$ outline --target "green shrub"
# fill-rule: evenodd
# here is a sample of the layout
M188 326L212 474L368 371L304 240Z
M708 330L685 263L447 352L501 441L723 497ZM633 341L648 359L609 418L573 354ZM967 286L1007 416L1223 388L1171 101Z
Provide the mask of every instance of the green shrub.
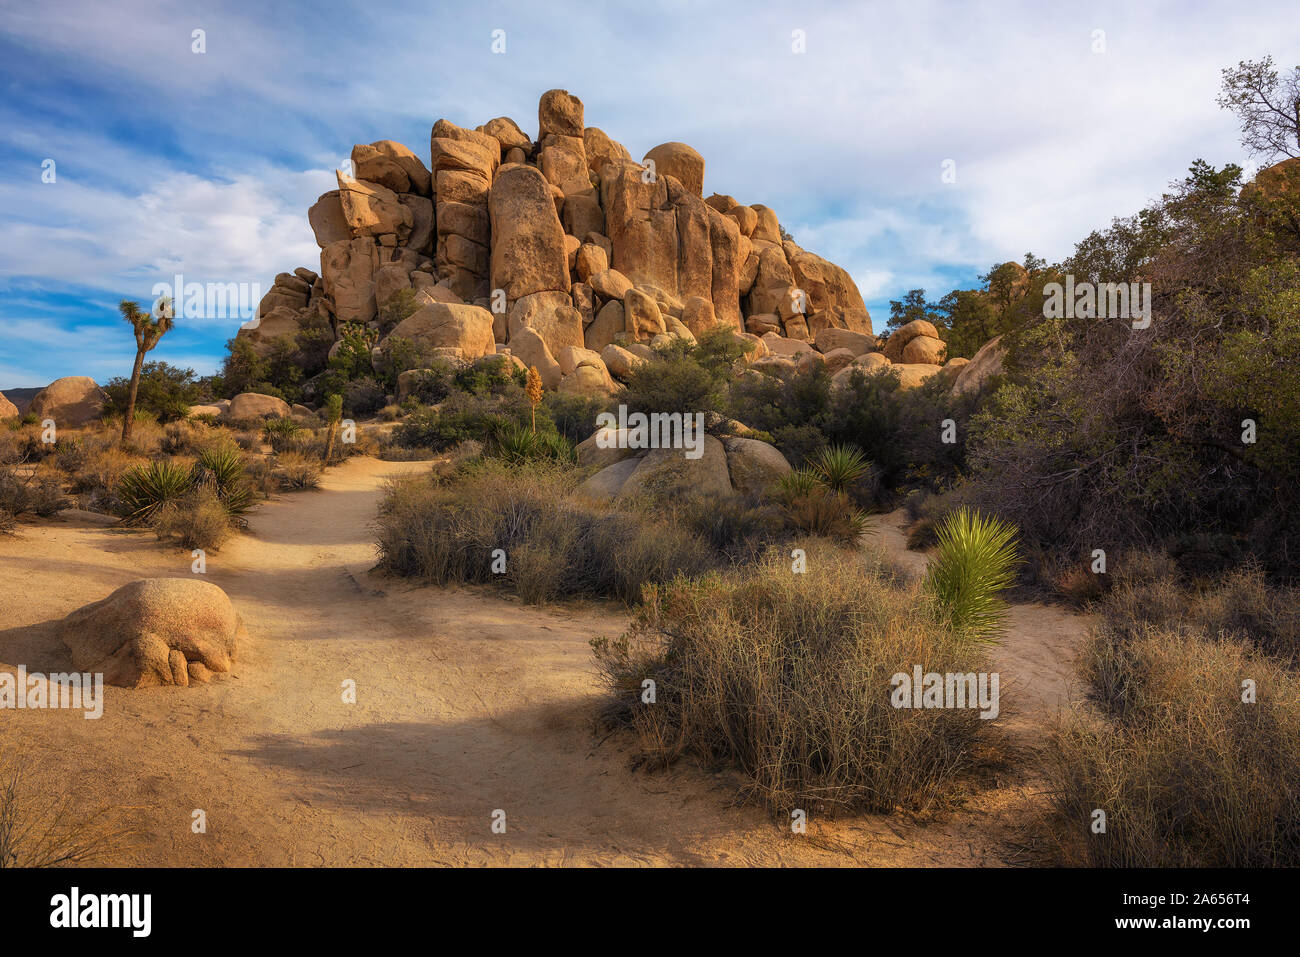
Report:
M385 405L387 398L385 387L376 379L369 377L362 377L346 382L343 393L344 410L351 416L368 416L373 414Z
M195 486L211 489L230 517L238 523L242 523L242 517L254 503L254 492L244 475L244 460L237 448L226 446L216 446L202 450L193 468L192 479Z
M1006 606L997 595L1015 582L1015 570L1020 560L1017 553L1015 527L998 519L986 517L966 506L949 513L937 529L937 548L927 570L926 585L956 634L977 641L996 641L1004 629Z
M869 523L866 516L843 491L828 486L825 474L809 468L799 468L781 477L775 485L775 498L782 508L787 525L798 532L828 538L847 548L854 549L858 547Z
M154 421L165 423L187 418L190 406L198 403L202 393L201 384L193 369L182 369L161 361L148 361L142 365L136 400L136 412L151 416ZM121 416L127 405L130 388L130 377L115 377L104 388L107 397L102 414Z
M193 473L181 463L169 460L156 460L145 465L135 466L124 473L118 487L117 496L125 522L129 524L151 523L165 504L183 497L193 486Z
M656 353L653 359L637 365L633 370L619 399L630 411L651 414L656 412L692 414L724 411L726 403L726 391L743 351L730 330L719 327L701 336L696 346L678 338Z
M734 495L721 497L705 496L690 496L675 503L670 510L673 520L703 539L729 564L740 564L755 561L770 545L787 541L792 537L789 524L780 508L771 504L755 503Z
M914 664L939 673L986 672L988 663L980 647L961 640L925 611L926 598L915 589L899 587L888 573L828 551L813 555L805 574L791 574L788 555L778 550L756 566L698 577L685 577L649 589L629 631L618 640L594 640L597 663L613 698L604 715L610 723L630 726L637 736L641 761L658 768L690 755L710 766L736 767L746 778L744 793L777 812L828 806L884 812L930 806L950 792L957 775L971 764L983 723L973 709L900 709L891 704L891 679L897 673L911 674ZM654 703L644 701L647 680L654 681Z
M480 395L459 391L452 392L438 409L429 408L415 411L393 429L393 440L398 446L429 448L439 452L466 440L482 440L497 433L512 424L522 426L531 422L527 401L521 390L516 387L502 395Z
M810 463L811 470L818 475L826 486L836 492L846 492L857 482L870 472L871 464L858 449L847 446L838 445L825 448Z
M557 431L575 446L590 437L596 430L596 417L610 407L609 400L570 393L546 392L542 407L539 411L539 418L544 412L554 424Z
M0 467L0 511L8 516L7 524L12 524L12 520L26 512L41 517L49 517L69 507L71 503L64 494L62 479L57 471L47 466L38 466L33 470L24 474L12 466Z

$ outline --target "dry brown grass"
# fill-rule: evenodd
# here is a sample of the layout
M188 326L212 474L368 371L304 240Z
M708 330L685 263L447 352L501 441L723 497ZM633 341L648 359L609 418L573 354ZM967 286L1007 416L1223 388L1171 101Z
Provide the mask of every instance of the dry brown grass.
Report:
M437 583L474 582L502 584L532 603L577 596L617 598L629 603L637 601L645 583L668 580L681 570L700 571L719 563L718 557L701 537L678 526L670 520L638 511L622 511L592 504L575 496L578 479L572 469L538 462L513 468L493 459L468 465L444 479L415 478L394 484L382 505L379 523L380 565L388 571ZM505 551L505 572L493 572L493 551Z
M973 709L898 709L891 704L891 676L920 664L927 673L988 672L985 649L959 639L942 622L920 589L899 584L890 569L857 561L842 551L825 547L809 553L807 573L793 573L788 553L775 550L760 564L650 588L631 629L622 638L595 642L598 665L614 697L605 718L634 729L644 763L657 768L691 755L707 764L737 767L749 781L745 792L775 811L828 806L886 812L898 806L926 808L945 798L961 772L972 765L976 744L989 726ZM646 679L654 682L655 702L643 700Z
M1102 617L1082 652L1080 670L1089 687L1094 708L1079 707L1063 716L1050 735L1045 764L1052 794L1051 833L1061 862L1094 866L1199 867L1295 866L1300 863L1300 677L1295 670L1300 618L1294 590L1271 587L1258 568L1242 567L1217 584L1181 585L1169 566L1157 559L1129 580L1118 582L1097 607ZM1106 812L1106 833L1093 833L1090 825L1097 810ZM1253 687L1255 700L1242 700Z
M207 487L197 487L178 500L168 502L159 509L155 529L156 536L161 541L171 542L187 549L217 550L233 534L234 526L230 515L213 490Z

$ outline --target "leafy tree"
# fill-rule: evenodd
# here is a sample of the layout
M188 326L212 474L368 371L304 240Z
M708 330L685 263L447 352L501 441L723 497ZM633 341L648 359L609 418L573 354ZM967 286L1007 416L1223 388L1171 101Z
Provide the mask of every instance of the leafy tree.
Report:
M203 394L203 386L193 369L182 369L161 361L150 361L143 364L136 386L136 409L151 413L163 422L186 417L190 406L199 401ZM105 404L105 413L124 413L130 401L132 380L125 377L115 377L104 387L108 397Z
M1241 123L1242 143L1252 154L1262 156L1271 161L1280 156L1300 159L1300 65L1286 76L1279 76L1270 55L1258 61L1242 61L1235 67L1224 69L1220 96L1216 99L1220 106L1233 112Z
M925 289L912 289L907 292L902 301L890 301L890 316L887 322L887 328L892 331L915 320L923 320L932 323L941 331L944 327L945 316L938 305L926 301Z
M132 325L137 348L124 415L121 443L124 447L130 443L138 390L145 355L156 347L161 338L173 327L173 311L170 299L164 296L158 302L153 312L141 312L137 303L123 299L119 304L119 310L124 320Z

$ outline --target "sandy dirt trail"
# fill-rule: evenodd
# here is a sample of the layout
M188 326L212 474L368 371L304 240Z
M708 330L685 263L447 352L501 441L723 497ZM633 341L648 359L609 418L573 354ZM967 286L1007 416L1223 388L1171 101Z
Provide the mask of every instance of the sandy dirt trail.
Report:
M592 721L599 699L588 641L623 631L628 612L608 603L532 608L488 590L422 587L372 574L375 512L385 477L426 469L428 465L355 458L326 474L319 491L280 497L251 514L251 529L208 558L207 578L227 591L246 622L251 637L230 677L205 687L106 691L105 717L95 722L70 712L0 711L0 749L29 756L25 786L40 794L69 794L77 807L118 807L137 833L104 862L123 865L883 865L950 866L1006 863L999 824L1024 796L1020 784L980 794L965 809L937 820L873 816L811 821L808 835L796 836L757 808L730 806L738 781L687 767L660 774L629 771L627 743L594 735ZM189 553L159 546L150 534L109 528L82 513L23 528L18 536L0 539L0 668L57 671L72 667L48 624L138 577L191 575ZM1002 655L1004 697L1019 696L1026 744L1066 686L1070 650L1083 631L1080 620L1041 606L1019 606ZM195 809L206 812L207 834L191 833ZM507 833L491 833L492 814L506 811ZM356 704L342 702L346 680L356 682ZM892 516L879 534L899 536Z

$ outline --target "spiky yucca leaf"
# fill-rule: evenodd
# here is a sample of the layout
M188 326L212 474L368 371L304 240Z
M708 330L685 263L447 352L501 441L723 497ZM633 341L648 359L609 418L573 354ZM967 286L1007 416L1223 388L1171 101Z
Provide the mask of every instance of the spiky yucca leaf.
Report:
M811 461L811 469L831 489L838 492L845 491L855 482L869 472L871 464L860 450L851 446L838 445L825 448Z
M232 518L238 518L252 506L254 499L253 489L244 477L245 468L243 460L238 450L227 445L202 450L193 468L194 484L211 488Z
M1006 605L997 595L1014 583L1016 566L1020 563L1016 542L1017 530L1014 525L963 506L950 512L940 523L937 532L938 546L927 573L926 585L956 632L976 641L994 642L1001 637L1005 627Z
M263 434L268 442L277 437L286 438L299 434L303 429L300 423L291 417L268 418L263 425Z
M165 460L158 460L143 466L137 466L124 473L118 485L117 495L122 504L125 515L124 521L131 524L151 521L162 506L171 501L179 499L193 487L194 479L192 472L176 462Z

